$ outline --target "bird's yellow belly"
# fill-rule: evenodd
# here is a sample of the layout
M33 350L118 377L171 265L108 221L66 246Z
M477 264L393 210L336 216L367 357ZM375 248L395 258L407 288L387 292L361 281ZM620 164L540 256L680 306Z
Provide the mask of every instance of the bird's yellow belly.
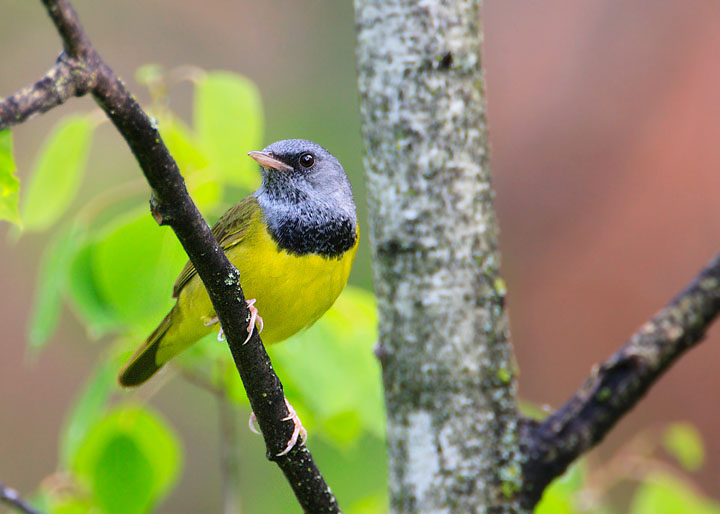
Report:
M285 251L277 252L275 244L268 235L265 241L251 252L243 245L227 250L228 258L239 268L241 284L247 299L257 299L256 306L264 322L263 341L270 344L281 341L308 327L320 318L336 300L346 284L356 249L348 250L340 259L330 259L313 254L301 256L292 255Z
M239 270L241 283L246 299L253 299L264 324L262 339L267 344L279 342L310 326L322 316L336 300L346 284L358 244L339 258L327 258L314 254L298 256L279 250L267 231L262 230L248 236L254 240L226 249L226 255ZM177 308L181 322L175 324L169 331L158 355L158 362L163 362L208 333L218 330L219 326L205 326L216 315L200 278L196 274L180 292Z

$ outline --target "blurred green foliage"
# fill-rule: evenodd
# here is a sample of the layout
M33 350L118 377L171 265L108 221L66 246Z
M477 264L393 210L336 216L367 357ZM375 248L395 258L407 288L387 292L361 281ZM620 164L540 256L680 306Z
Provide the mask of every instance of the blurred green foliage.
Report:
M651 429L637 435L602 466L590 467L584 459L570 467L564 476L557 479L547 488L534 514L579 514L583 513L604 514L672 514L681 513L704 514L720 514L720 504L706 496L693 484L691 476L669 464L660 454L662 448L675 458L685 471L696 471L701 465L704 455L704 446L699 432L687 422L671 423L661 430ZM613 492L629 485L634 489L628 501L619 501Z
M666 431L663 438L663 445L666 451L675 457L678 462L688 471L697 471L703 465L705 450L701 435L695 427L688 423L676 423L669 427Z
M16 224L20 224L20 217L18 207L18 199L19 181L15 175L16 168L13 155L12 146L12 135L8 129L0 131L0 219L8 220Z
M81 444L71 458L71 471L91 493L92 499L107 513L127 514L147 512L159 497L163 496L174 482L179 470L181 458L179 443L171 430L159 416L143 406L123 405L112 409L88 430Z
M681 513L704 514L720 514L720 504L707 498L697 491L690 482L667 473L658 471L647 476L636 492L629 511L630 514L672 514Z
M78 249L82 235L82 230L76 222L72 222L61 229L52 237L45 250L40 265L40 270L29 325L28 341L31 350L38 351L45 345L56 328L60 317L62 296L67 287L70 265Z
M219 181L244 187L253 191L260 184L256 165L252 160L247 158L247 148L260 148L263 134L263 120L259 92L254 84L245 78L229 72L216 72L196 82L193 117L197 143Z
M24 192L21 210L24 230L41 231L47 229L55 223L71 204L77 192L85 170L92 140L93 123L88 115L75 115L66 118L56 125L38 154L37 159Z
M170 287L187 258L171 230L158 227L147 210L148 187L140 180L103 192L68 216L85 171L96 126L91 115L74 115L60 121L41 148L18 211L19 184L15 172L10 131L0 131L0 217L29 230L50 234L39 270L33 310L28 329L28 349L36 355L50 342L66 303L84 325L91 340L105 336L106 349L70 409L60 433L58 471L42 483L35 500L42 509L56 514L152 512L169 492L182 472L183 448L173 430L151 406L121 392L115 378L122 362L171 307ZM387 472L384 445L384 415L379 368L371 350L377 338L375 302L372 293L349 286L328 313L310 329L268 350L287 394L311 435L319 455L344 454L349 461L362 462L362 470L327 456L325 473L348 513L373 514L387 511ZM192 197L211 221L259 185L260 175L245 152L262 147L264 124L259 91L248 79L231 73L194 71L185 74L194 82L193 127L189 126L167 108L167 76L159 66L149 65L138 70L137 81L147 85L155 101L148 107L184 176ZM614 513L720 513L720 507L699 492L684 473L700 469L705 455L701 437L690 424L677 422L660 434L641 434L643 445L630 445L604 466L593 469L581 460L546 490L536 514ZM226 345L218 344L213 334L172 360L169 371L238 408L248 409L247 399ZM624 481L636 485L625 509L611 502L611 490ZM655 456L661 447L686 471L677 470ZM537 418L545 413L532 409Z

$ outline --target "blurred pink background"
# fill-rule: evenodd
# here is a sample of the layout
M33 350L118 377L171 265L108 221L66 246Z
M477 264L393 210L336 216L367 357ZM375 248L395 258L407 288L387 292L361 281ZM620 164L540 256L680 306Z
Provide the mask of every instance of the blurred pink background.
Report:
M486 0L484 10L485 52L492 159L513 338L520 370L520 389L523 399L558 406L581 384L593 364L606 358L691 279L720 248L720 3L702 0L637 2L556 0L548 2ZM148 95L133 79L135 68L152 61L169 69L183 64L241 72L260 84L267 114L267 142L288 137L312 138L335 152L350 173L362 215L366 219L354 66L354 23L351 3L326 0L300 2L156 0L130 3L75 0L76 7L99 51L141 99ZM28 493L57 466L57 429L102 345L90 345L72 313L66 310L60 331L36 363L25 359L25 332L43 236L27 235L15 243L4 237L8 226L0 223L0 303L0 479ZM720 499L720 414L713 405L720 388L718 327L712 328L706 341L680 360L595 453L602 460L637 432L663 422L685 419L699 427L708 445L707 461L699 476L705 492ZM176 381L153 400L181 433L187 452L183 481L161 509L168 512L216 511L219 507L220 490L214 410L202 392ZM36 80L51 65L61 46L39 2L5 0L0 7L0 97ZM107 124L97 133L89 170L77 206L103 187L137 176L137 167L120 138ZM15 129L19 176L26 177L38 144L58 117L77 109L91 110L92 100L80 99ZM354 284L372 287L366 239L351 278ZM172 107L187 119L190 111L190 87L181 85L171 93ZM255 466L265 467L261 442L248 436L245 453ZM215 497L197 497L190 489L204 490Z

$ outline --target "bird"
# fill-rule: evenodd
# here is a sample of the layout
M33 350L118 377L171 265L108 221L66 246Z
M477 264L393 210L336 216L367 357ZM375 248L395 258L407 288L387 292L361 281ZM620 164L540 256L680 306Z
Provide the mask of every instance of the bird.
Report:
M213 226L212 232L230 261L239 271L240 281L252 318L248 326L248 341L256 324L265 344L278 343L311 326L330 308L346 285L358 245L359 231L355 205L350 182L340 162L328 150L313 142L300 139L289 139L273 143L261 151L252 151L247 154L261 165L262 182L259 188L226 211ZM123 367L118 378L121 387L135 387L145 382L173 357L213 331L217 318L206 290L192 263L188 261L173 286L174 306ZM217 338L222 340L222 328Z

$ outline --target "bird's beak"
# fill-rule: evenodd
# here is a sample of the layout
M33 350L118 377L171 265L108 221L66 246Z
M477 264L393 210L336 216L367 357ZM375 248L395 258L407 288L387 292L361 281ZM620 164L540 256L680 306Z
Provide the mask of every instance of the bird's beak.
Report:
M275 170L289 172L293 171L293 168L287 164L275 158L271 154L260 151L252 151L247 153L251 158L258 162L262 167Z

